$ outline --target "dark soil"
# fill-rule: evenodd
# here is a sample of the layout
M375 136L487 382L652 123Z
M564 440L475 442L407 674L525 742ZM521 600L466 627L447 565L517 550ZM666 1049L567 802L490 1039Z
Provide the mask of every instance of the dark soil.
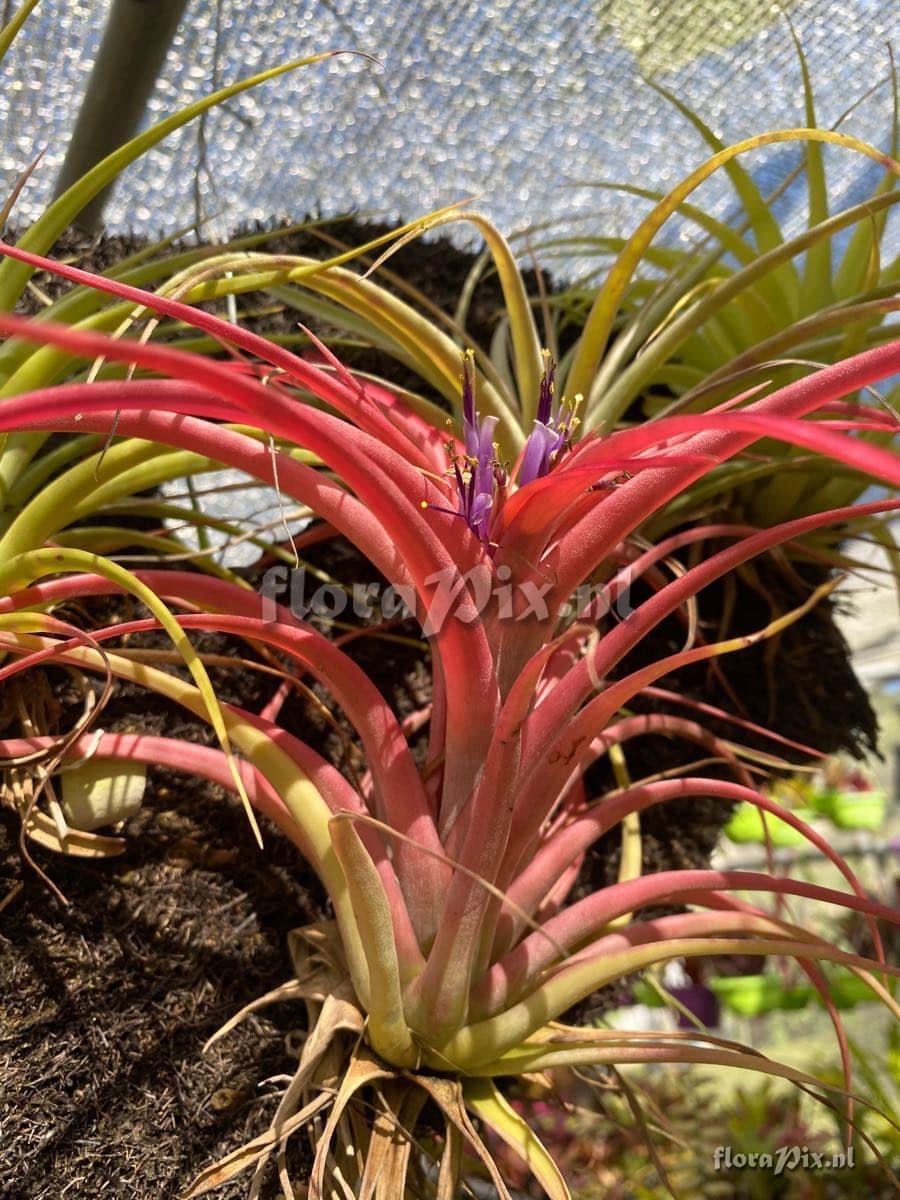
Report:
M277 1090L260 1082L291 1068L284 1043L298 1013L284 1004L251 1019L204 1055L203 1042L242 1006L283 982L288 973L284 945L287 930L317 917L317 888L288 846L270 830L264 854L254 849L244 817L220 797L154 770L151 803L129 829L129 850L122 859L103 865L41 860L72 905L65 910L26 872L26 886L2 915L2 1097L0 1104L0 1196L12 1200L103 1195L140 1200L177 1196L201 1167L260 1132L277 1103ZM13 819L3 820L0 877L5 895L19 876ZM243 1197L244 1186L223 1189L222 1196Z
M241 1007L283 982L289 973L284 943L288 930L323 917L327 904L315 876L275 828L264 828L265 851L257 850L242 810L221 789L180 773L150 768L147 804L128 825L126 855L97 864L34 852L70 904L64 908L18 860L16 820L6 811L0 831L0 896L25 884L0 917L0 978L4 1089L0 1112L0 1197L108 1196L118 1198L176 1197L202 1166L259 1132L277 1102L277 1089L260 1083L291 1068L284 1043L298 1019L298 1011L284 1004L256 1015L204 1055L202 1044ZM120 684L101 720L105 730L134 729L209 743L209 731L152 694ZM261 705L272 688L258 676L218 668L213 674L223 699ZM59 727L68 728L76 710L60 677L55 692L64 704ZM201 637L196 643L207 652L228 652L223 638ZM238 1184L222 1190L223 1197L243 1196ZM159 637L144 637L143 644L161 644Z
M18 860L16 819L4 811L0 827L0 900L24 884L0 913L0 1040L3 1052L3 1092L0 1101L0 1200L75 1200L104 1194L114 1200L166 1200L179 1194L199 1168L262 1130L277 1101L277 1085L259 1087L260 1081L293 1069L285 1041L302 1014L284 1003L254 1017L203 1056L202 1044L235 1011L288 977L285 933L327 911L321 888L294 850L269 829L263 853L255 848L244 815L219 789L152 767L145 807L128 826L128 850L121 859L97 864L35 854L71 903L65 909ZM771 644L731 657L722 669L749 718L825 750L858 749L874 741L874 719L826 604ZM642 817L646 871L706 864L726 814L712 802L652 810ZM352 648L401 715L426 701L429 687L427 655L412 649L361 638ZM391 266L451 310L473 258L445 244L415 243L400 250ZM102 721L104 729L131 728L207 740L210 734L158 699L120 687ZM354 754L311 702L293 698L281 713L284 724L351 771ZM103 269L138 245L126 239L86 240L73 233L60 246L62 253ZM224 697L258 709L272 688L272 681L243 672L217 671L216 680ZM656 737L636 744L628 763L635 777L684 761L682 747ZM369 580L350 548L334 543L316 547L306 555L339 577ZM772 616L760 590L742 586L731 630L749 631L765 625ZM729 689L704 666L671 683L733 710ZM487 340L499 301L496 280L484 281L469 320L474 339ZM619 838L612 834L597 846L585 875L594 885L616 877ZM759 568L780 612L802 599L800 585L773 564ZM655 657L680 647L684 630L670 621L642 651ZM728 596L712 589L701 610L706 636L714 636ZM316 238L304 235L287 243L274 237L269 249L322 253ZM358 243L379 232L347 222L334 232ZM283 329L293 318L269 313L259 324ZM228 1199L245 1194L240 1181L218 1193ZM229 650L225 639L207 639L204 649ZM44 293L59 290L44 278L37 281ZM598 770L591 779L598 791L606 782ZM383 370L383 361L360 363Z

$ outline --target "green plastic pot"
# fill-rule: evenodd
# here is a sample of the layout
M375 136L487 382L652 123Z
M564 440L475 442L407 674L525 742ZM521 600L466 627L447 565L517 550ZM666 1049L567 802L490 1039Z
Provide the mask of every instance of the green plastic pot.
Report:
M828 977L828 989L836 1008L840 1010L852 1008L860 1003L879 1002L875 994L867 984L849 971L838 971ZM818 1003L823 1004L817 992L816 997Z
M830 819L832 808L832 800L834 793L826 790L819 791L810 791L806 797L808 805L818 815L826 817Z
M811 1001L816 994L814 989L808 985L800 985L783 989L780 1008L786 1011L795 1011L805 1008Z
M708 985L727 1009L740 1015L750 1017L762 1015L781 1007L785 990L779 976L760 974L754 975L715 978L708 981Z
M840 828L850 830L878 830L884 822L887 804L887 794L882 790L835 792L830 795L829 815L834 824Z
M735 810L724 829L726 836L735 843L765 843L765 837L761 812L756 806L747 802L742 802ZM772 844L779 847L790 847L804 844L806 840L802 833L778 817L766 813L766 823ZM814 814L801 809L795 813L800 819L807 820Z
M775 1010L791 1011L805 1008L814 995L814 989L807 985L802 985L786 988L779 976L771 974L753 975L717 978L709 980L708 986L717 996L722 1004L732 1011L744 1016L757 1016Z

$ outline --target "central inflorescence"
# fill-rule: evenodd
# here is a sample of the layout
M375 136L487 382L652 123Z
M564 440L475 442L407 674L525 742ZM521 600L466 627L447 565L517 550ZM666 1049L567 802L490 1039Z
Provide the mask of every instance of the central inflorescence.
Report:
M555 365L548 351L543 352L544 364L536 418L518 461L512 469L502 460L494 435L499 419L495 416L480 417L476 405L472 350L467 350L463 355L462 389L464 454L460 455L451 448L449 452L457 489L458 511L478 538L489 546L491 526L511 485L521 488L548 474L570 447L578 424L576 413L581 398L557 400L555 393Z

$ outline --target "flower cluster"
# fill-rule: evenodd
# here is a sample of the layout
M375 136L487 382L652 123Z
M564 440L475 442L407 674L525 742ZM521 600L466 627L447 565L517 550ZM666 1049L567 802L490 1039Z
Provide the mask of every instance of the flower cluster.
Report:
M519 488L547 475L570 445L577 423L576 413L577 403L557 402L555 395L555 365L548 352L544 352L544 370L541 381L537 414L514 473L501 460L494 436L498 420L496 416L480 417L476 407L472 351L466 351L463 358L462 384L464 456L451 454L458 495L458 512L481 541L489 544L492 519L499 509L512 477Z
M544 355L545 367L541 382L537 414L532 431L527 438L517 474L517 482L520 487L548 474L560 457L570 445L578 423L576 413L581 397L576 395L573 402L557 401L555 394L555 364L545 350Z
M476 410L473 365L473 353L469 350L464 353L462 376L464 463L461 467L459 458L454 458L453 466L458 491L459 511L475 534L483 541L488 541L492 515L495 510L495 493L505 489L508 483L508 474L500 460L498 450L493 440L498 418L494 416L481 418Z

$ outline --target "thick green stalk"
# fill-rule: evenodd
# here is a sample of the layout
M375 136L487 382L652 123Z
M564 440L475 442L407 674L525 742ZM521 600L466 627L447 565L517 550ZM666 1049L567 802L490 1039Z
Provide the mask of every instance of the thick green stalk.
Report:
M91 72L55 189L56 196L62 195L99 162L128 141L137 129L188 0L156 0L152 5L140 0L114 0ZM82 228L92 231L98 229L104 205L112 186L108 184L82 209L78 221Z
M343 870L348 896L366 959L370 985L367 1021L370 1042L377 1053L395 1066L416 1066L418 1054L405 1018L400 973L408 975L414 965L399 962L392 918L386 895L375 865L349 818L337 816L331 819L329 826L334 852Z

